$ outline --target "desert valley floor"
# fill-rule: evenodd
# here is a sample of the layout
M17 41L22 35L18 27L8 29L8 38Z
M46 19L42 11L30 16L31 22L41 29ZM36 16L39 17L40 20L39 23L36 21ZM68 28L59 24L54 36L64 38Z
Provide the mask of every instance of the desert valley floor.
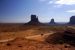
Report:
M46 40L47 37L55 33L56 32L60 31L61 32L66 29L67 26L32 26L24 25L16 24L12 25L12 24L7 25L9 24L4 25L6 24L0 24L0 50L75 50L75 47L71 45L66 43L62 44L55 44L47 43ZM75 26L71 26L74 28Z

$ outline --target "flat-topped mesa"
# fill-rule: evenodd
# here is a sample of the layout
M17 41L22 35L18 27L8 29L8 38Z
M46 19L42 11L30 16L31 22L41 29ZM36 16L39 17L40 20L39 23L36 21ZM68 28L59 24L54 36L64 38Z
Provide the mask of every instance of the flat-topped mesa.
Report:
M29 24L32 25L37 25L39 23L38 18L36 15L31 15L31 21L27 23Z
M75 24L75 16L72 16L70 19L69 25L70 24Z
M49 24L55 24L55 22L53 18L52 18Z

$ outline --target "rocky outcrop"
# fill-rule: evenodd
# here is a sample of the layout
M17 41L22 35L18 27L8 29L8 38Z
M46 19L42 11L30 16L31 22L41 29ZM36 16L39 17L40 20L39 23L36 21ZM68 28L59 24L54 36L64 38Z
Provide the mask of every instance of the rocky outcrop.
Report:
M31 25L38 25L40 23L37 16L35 15L31 15L31 21L26 24Z
M72 16L70 19L69 25L70 24L75 24L75 16Z
M49 24L55 24L55 22L53 18L52 18Z
M75 29L66 29L66 30L61 32L57 32L51 35L46 38L46 42L53 44L60 44L67 43L71 45L75 46Z

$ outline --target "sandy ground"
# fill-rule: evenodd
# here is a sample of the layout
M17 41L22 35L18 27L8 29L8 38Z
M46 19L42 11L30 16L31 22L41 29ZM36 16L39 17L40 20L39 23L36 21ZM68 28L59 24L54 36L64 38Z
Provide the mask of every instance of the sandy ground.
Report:
M32 27L28 29L26 28L26 29L25 28L22 28L23 30L20 31L11 31L15 29L16 30L14 26L14 29L12 29L10 30L10 28L9 29L10 31L7 32L6 29L7 29L7 27L0 31L4 31L5 30L5 32L0 32L0 50L75 50L75 47L74 47L68 44L50 44L45 42L44 40L45 40L46 37L48 37L49 35L54 33L54 31L51 31L50 29L56 29L56 28L51 28L51 27L50 28L48 27L48 30L47 27L44 28L43 27L40 28L40 27ZM61 27L59 28L59 31ZM2 27L0 29L1 29ZM63 28L63 27L62 27ZM18 29L18 28L17 28ZM25 30L24 29L25 29Z
M17 38L13 40L8 42L0 43L0 50L75 50L75 47L73 47L67 44L65 44L59 45L61 44L55 45L42 42L32 41L34 40L28 40L24 38L20 38L22 37L18 38ZM70 47L65 47L68 45Z
M60 44L62 45L58 44L56 45L45 43L44 41L47 36L54 33L55 32L50 32L52 33L48 33L41 35L40 33L40 35L26 36L25 37L19 36L21 37L17 36L17 37L12 34L5 33L7 34L1 34L0 37L2 36L3 37L4 35L5 38L4 39L0 39L0 50L75 50L75 47L71 46L67 44ZM8 38L7 39L7 37L8 37ZM66 46L68 47L65 47Z
M0 34L0 42L7 42L7 41L11 41L14 40L15 38L17 38L17 37L22 37L27 39L30 39L30 40L36 40L36 41L44 41L46 37L48 37L50 34L53 34L53 32L50 33L47 33L42 35L40 33L39 35L33 35L33 36L31 35L31 36L26 36L24 34L22 35L22 34L18 34L17 35L12 33L5 33L5 34ZM17 36L18 35L18 36Z
M38 41L43 41L51 34L53 34L53 32L45 34L42 35L38 35L30 36L25 37L26 39L30 39Z

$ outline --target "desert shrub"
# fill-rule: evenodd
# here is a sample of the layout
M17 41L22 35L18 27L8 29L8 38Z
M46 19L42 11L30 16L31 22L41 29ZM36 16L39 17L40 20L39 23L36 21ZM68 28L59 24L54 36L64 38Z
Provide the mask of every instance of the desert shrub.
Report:
M23 46L19 46L17 47L21 47Z
M11 44L9 43L5 44L8 46L11 46Z

